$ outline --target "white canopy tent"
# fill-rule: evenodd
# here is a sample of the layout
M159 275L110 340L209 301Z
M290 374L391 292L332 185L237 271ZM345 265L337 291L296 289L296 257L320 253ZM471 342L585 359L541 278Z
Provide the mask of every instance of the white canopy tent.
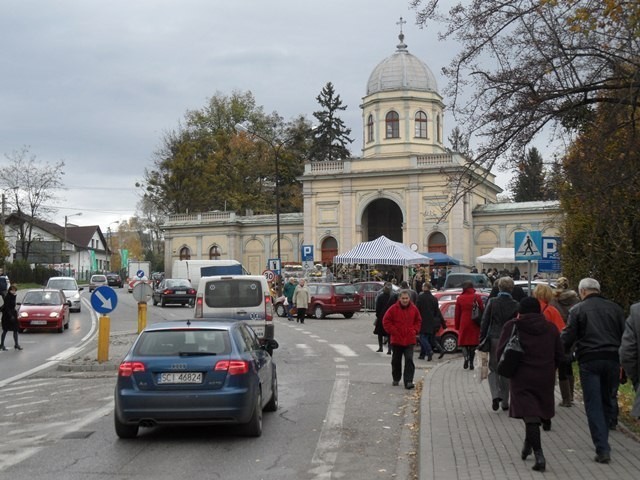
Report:
M515 260L515 252L514 248L507 248L497 247L492 249L492 251L484 255L480 256L476 258L476 263L489 264L504 264L523 263L527 263L527 260Z
M393 265L402 266L425 264L429 264L430 258L412 250L408 247L401 243L390 240L384 236L380 237L372 241L360 243L349 251L334 257L334 263L345 264Z

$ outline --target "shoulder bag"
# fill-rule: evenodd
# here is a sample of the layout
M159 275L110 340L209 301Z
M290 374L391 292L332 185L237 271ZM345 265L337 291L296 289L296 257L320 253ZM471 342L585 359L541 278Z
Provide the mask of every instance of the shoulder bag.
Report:
M474 295L473 303L472 308L472 313L471 317L474 323L478 325L482 324L481 323L482 315L480 308L480 306L478 303L478 299L477 295Z
M497 373L506 378L511 378L515 375L524 355L524 351L520 344L518 331L516 323L514 325L510 337L504 349L497 366Z

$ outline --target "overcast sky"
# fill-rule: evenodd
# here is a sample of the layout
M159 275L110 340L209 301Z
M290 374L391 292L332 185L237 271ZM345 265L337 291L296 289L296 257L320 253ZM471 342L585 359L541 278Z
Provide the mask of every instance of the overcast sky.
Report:
M398 43L399 17L405 17L404 34L410 52L427 63L437 78L441 92L446 82L439 71L453 58L455 46L438 43L436 29L419 29L407 0L228 0L1 0L0 5L0 38L2 67L0 77L0 167L7 165L4 155L25 146L42 162L65 161L65 187L52 220L63 225L65 215L83 214L68 221L80 225L99 224L105 231L111 223L133 216L139 196L134 185L152 165L152 155L165 131L175 129L187 110L202 108L215 93L229 95L235 90L251 92L266 112L276 111L287 120L302 114L310 119L319 106L315 98L330 80L348 109L341 116L352 130L352 154L359 157L362 147L361 102L370 73L379 62L394 53ZM454 124L450 114L445 116L445 139Z

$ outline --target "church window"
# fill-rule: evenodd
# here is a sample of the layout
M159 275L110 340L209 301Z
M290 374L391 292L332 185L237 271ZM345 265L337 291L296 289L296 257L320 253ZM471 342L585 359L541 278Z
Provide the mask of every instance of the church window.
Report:
M385 121L386 125L386 138L399 138L399 117L398 112L392 111L387 113Z
M374 124L373 115L369 114L367 121L367 142L373 142L374 140Z
M441 135L441 126L440 115L437 115L436 118L436 132L437 142L441 143L442 142Z
M415 137L420 138L427 138L427 116L425 112L420 111L415 114Z
M181 248L179 254L180 260L190 260L191 258L190 249L186 246Z
M209 259L212 260L216 260L220 259L221 255L221 250L219 246L215 245L210 248L209 253Z

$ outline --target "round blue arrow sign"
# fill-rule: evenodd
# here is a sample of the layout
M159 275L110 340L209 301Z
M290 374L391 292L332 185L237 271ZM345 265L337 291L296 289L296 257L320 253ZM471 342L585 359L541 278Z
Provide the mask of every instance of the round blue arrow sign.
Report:
M93 309L97 312L101 314L109 313L116 308L118 300L116 292L111 287L105 286L101 286L96 288L91 295L91 304Z

